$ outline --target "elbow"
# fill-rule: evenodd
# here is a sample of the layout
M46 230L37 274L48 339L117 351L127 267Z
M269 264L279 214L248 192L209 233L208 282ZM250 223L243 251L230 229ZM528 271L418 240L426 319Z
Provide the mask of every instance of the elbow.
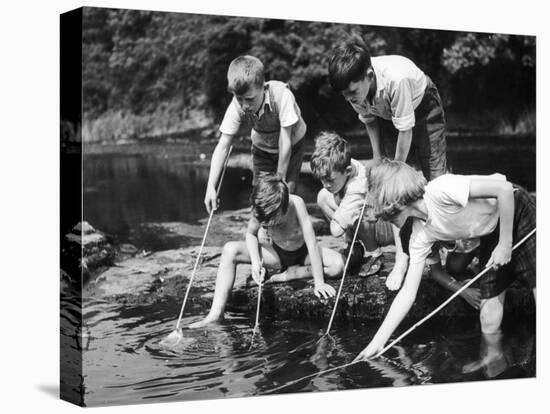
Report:
M499 196L502 197L513 197L513 185L509 181L505 181L504 183L503 181L500 187L500 192Z

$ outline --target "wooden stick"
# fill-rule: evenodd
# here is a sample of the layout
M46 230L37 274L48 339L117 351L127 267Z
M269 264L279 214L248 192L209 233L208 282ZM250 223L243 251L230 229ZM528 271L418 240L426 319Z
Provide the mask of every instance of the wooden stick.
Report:
M379 353L375 355L375 359L380 356L410 333L419 326L429 319L438 312L455 298L459 295L467 288L489 271L493 267L487 267L465 284L445 301L439 306L435 309L429 314L406 331L388 345L382 349ZM536 232L536 227L524 237L517 243L512 247L512 251L519 247L521 245L531 236Z
M213 208L209 215L208 221L205 230L200 248L198 253L196 259L192 273L187 287L183 302L176 325L176 330L178 330L180 325L186 303L195 274L199 264L203 248L205 244L206 239L213 215L215 210ZM232 150L232 146L231 146L226 156L223 167L221 176L218 185L216 192L216 197L219 194L225 173L228 161Z
M351 256L353 252L353 249L362 220L367 203L367 198L365 195L365 199L359 216L358 221L350 247L346 260L341 280L333 309L326 332L325 332L324 336L329 335L332 323L335 316L336 311L338 303L341 293L347 270Z

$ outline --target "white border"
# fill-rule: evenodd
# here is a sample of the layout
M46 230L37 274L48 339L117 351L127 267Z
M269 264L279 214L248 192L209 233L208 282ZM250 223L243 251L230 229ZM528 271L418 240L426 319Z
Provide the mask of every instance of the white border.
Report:
M2 161L0 166L2 175L2 272L3 293L1 302L2 328L2 406L11 411L72 412L78 409L54 397L59 379L58 296L59 152L58 148L59 68L59 13L84 5L79 1L62 0L54 2L10 2L5 4L1 14L2 70ZM547 204L543 184L548 173L548 163L543 157L548 155L548 81L541 74L548 73L548 44L547 13L541 0L499 1L460 0L455 2L398 0L386 2L337 0L329 4L322 2L273 1L209 0L186 2L159 0L127 0L123 1L87 1L85 5L252 16L264 16L310 20L367 23L382 25L513 33L537 35L538 128L537 171L539 213ZM278 413L308 409L319 412L358 411L463 413L467 410L501 412L541 411L548 387L548 360L543 352L548 346L548 329L540 322L546 319L548 306L545 301L547 261L542 253L548 245L544 215L538 214L539 268L538 336L538 379L368 390L178 403L123 406L112 408L98 408L93 412L137 413L160 409L167 413L189 411L240 413L247 412Z

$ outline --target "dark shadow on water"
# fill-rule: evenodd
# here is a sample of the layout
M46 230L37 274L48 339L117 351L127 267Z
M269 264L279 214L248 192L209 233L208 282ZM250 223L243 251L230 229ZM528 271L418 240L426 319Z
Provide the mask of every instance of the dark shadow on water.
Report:
M56 399L60 399L60 394L59 385L57 384L41 384L36 386L36 388L45 394L50 396Z

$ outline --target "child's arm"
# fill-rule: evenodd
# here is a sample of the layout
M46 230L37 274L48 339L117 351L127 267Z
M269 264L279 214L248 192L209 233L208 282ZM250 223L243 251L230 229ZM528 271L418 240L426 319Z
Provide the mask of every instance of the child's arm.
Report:
M258 284L262 282L265 275L264 269L261 265L260 246L257 235L260 227L260 225L257 219L252 216L249 221L246 233L246 244L251 260L252 276Z
M218 143L215 148L212 157L209 176L204 201L208 213L217 209L217 199L216 186L220 177L224 162L227 156L234 135L230 135L222 133Z
M344 234L345 231L339 224L336 220L332 219L330 223L330 231L333 237L339 237Z
M308 249L311 265L311 269L314 280L314 292L316 296L325 298L334 296L335 292L334 288L324 282L323 264L319 246L318 245L313 227L307 209L303 200L297 196L293 196L291 199L296 211L297 217L301 227L305 243Z
M357 359L362 360L372 357L381 351L393 332L399 325L413 305L421 279L425 261L418 263L414 263L410 265L402 288L396 296L384 321L371 341L363 351L358 355Z
M392 121L394 125L399 131L396 145L395 160L406 162L411 146L413 136L412 129L415 123L414 107L413 102L413 93L410 82L405 77L397 83L395 91L392 95L390 103L392 115Z
M462 284L456 280L442 268L441 263L438 263L430 266L430 274L431 278L435 281L441 286L449 290L453 293L462 288ZM481 297L479 289L471 288L467 288L459 295L469 304L476 309L479 309Z
M510 262L511 258L513 238L512 234L513 230L514 206L513 186L510 182L492 179L478 178L473 178L470 183L469 198L497 198L500 219L499 223L500 227L499 241L490 258L486 266L492 266L497 268Z
M286 177L289 164L291 156L291 149L292 145L291 140L291 136L292 126L288 126L286 127L281 127L280 131L279 142L279 152L277 173L286 181Z
M376 118L374 120L365 124L371 145L373 153L373 159L378 159L382 157L382 153L380 143L380 130L378 122Z
M395 156L395 160L400 161L406 162L410 149L412 141L412 129L404 131L399 131L397 140Z

